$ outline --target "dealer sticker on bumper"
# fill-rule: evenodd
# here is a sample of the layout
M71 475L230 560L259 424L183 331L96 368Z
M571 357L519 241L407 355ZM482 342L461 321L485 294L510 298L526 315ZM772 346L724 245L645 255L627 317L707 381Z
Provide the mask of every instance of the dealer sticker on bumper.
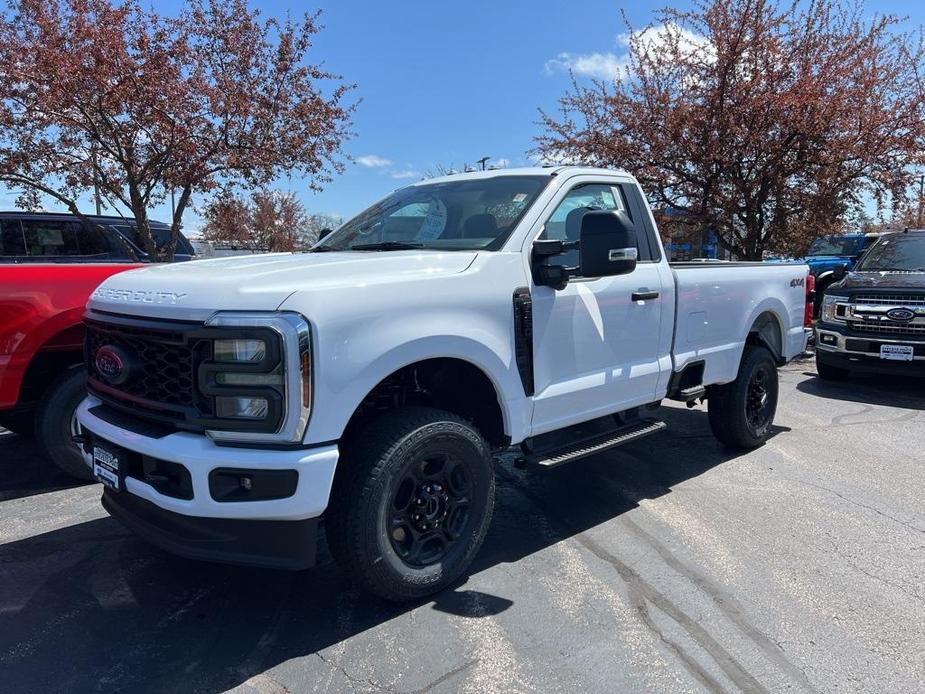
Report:
M120 485L119 470L120 462L118 456L99 446L94 446L93 455L93 473L96 478L105 485L115 490L120 490Z
M880 358L886 360L912 361L914 356L914 348L910 345L904 345L882 344L880 348Z

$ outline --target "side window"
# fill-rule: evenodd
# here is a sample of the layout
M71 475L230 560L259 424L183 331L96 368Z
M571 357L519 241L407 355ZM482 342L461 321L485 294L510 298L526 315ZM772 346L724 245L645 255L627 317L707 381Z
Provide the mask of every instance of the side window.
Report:
M559 204L547 221L539 238L569 241L578 241L582 218L588 212L594 210L620 210L628 213L626 203L619 187L608 184L583 184L572 189ZM556 261L567 266L577 266L579 261L578 250L573 250L565 253Z
M106 241L98 229L85 229L81 223L64 221L24 220L22 224L23 236L26 248L26 254L32 257L54 257L95 256L107 254L110 250Z
M19 220L5 220L0 223L0 256L13 257L21 257L27 255L22 229Z
M104 231L98 226L86 227L77 223L76 231L79 253L84 256L110 256L112 253L112 249Z

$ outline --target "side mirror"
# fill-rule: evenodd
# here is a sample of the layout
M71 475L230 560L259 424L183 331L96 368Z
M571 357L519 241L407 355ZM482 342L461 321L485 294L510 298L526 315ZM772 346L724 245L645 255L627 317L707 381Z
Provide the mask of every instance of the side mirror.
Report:
M580 230L580 264L581 274L585 277L600 277L627 274L635 269L638 257L637 238L633 224L624 212L616 210L601 210L589 212L582 218Z
M847 268L843 265L839 265L834 268L832 273L834 281L840 281L846 277L847 273Z
M326 237L333 232L333 229L329 228L324 228L319 231L318 240L319 241L323 240Z

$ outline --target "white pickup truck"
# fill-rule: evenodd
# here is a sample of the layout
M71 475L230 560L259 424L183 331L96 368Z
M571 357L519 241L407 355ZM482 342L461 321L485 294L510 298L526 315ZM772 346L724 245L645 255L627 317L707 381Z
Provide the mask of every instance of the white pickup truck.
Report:
M804 351L807 266L747 263L668 263L639 183L622 171L563 167L478 172L424 181L396 191L326 237L308 253L215 259L141 269L112 276L94 292L86 312L89 395L78 410L84 456L103 486L104 508L138 534L169 551L195 558L288 568L311 566L321 521L333 556L360 585L388 599L413 599L441 589L465 571L486 535L494 501L493 452L520 445L520 465L536 470L567 463L663 429L652 415L662 399L708 403L712 432L725 445L748 448L764 443L771 429L778 393L777 367Z

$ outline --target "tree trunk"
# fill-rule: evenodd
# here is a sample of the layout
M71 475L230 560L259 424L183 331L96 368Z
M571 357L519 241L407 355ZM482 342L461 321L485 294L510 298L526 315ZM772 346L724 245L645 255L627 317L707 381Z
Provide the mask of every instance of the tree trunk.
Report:
M156 244L151 233L147 212L146 200L141 195L136 185L130 182L129 185L129 197L132 204L132 212L135 220L137 235L150 262L157 262L160 260Z
M164 251L164 260L167 262L172 262L174 257L183 215L191 197L191 185L185 185L182 190L180 197L174 209L173 217L171 221L171 225L169 241Z

